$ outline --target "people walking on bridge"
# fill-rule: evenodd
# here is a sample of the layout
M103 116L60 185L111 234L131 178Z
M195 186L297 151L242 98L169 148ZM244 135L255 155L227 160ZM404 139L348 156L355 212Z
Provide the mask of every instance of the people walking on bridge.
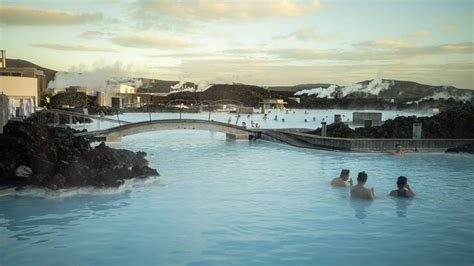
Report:
M246 129L247 127L246 122L242 122L242 128Z
M251 120L251 128L254 128L255 126L255 124L253 120Z
M227 119L228 124L231 124L232 120L232 117L229 116L228 121Z
M274 120L277 121L278 121L278 117L279 116L275 115Z

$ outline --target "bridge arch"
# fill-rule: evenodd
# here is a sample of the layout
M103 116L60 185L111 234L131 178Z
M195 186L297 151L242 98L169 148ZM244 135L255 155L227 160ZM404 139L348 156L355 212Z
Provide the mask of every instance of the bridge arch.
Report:
M252 133L252 132L241 127L220 122L204 120L182 119L171 119L167 120L161 120L143 121L110 128L109 129L78 133L75 135L91 138L104 138L108 141L117 142L121 141L122 137L146 132L183 129L184 130L204 130L225 133L228 138L233 139L244 139L248 140Z

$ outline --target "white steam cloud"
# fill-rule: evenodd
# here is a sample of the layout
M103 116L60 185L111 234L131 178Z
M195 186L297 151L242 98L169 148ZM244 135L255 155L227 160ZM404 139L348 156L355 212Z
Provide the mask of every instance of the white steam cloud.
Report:
M306 89L301 91L296 92L294 95L296 96L300 96L305 94L308 96L316 95L319 98L334 98L334 97L336 93L336 89L339 87L336 85L332 85L327 88L322 88L322 87L310 89Z
M198 82L197 86L186 86L186 81L182 80L180 80L177 84L173 85L170 87L171 89L170 93L187 92L202 92L206 90L212 86L208 81L202 81Z
M419 99L420 100L407 102L407 104L419 103L425 100L431 100L429 99L438 100L442 99L446 100L450 98L452 98L457 101L470 101L474 98L474 93L470 93L452 94L446 91L439 91L437 92L436 92L432 95L421 98Z
M366 85L359 83L354 84L346 87L340 87L336 85L332 85L327 88L316 88L299 91L294 94L297 96L306 95L310 96L315 94L317 98L335 98L336 96L341 97L345 97L349 95L354 93L366 95L379 95L379 93L390 88L394 84L393 81L384 81L380 78L376 78Z
M88 87L103 91L108 90L112 84L118 84L116 83L124 84L138 88L142 85L142 81L139 79L128 78L130 74L130 69L125 67L121 63L117 62L113 64L102 66L93 66L91 70L82 65L71 69L70 72L57 72L54 79L48 83L48 88L66 88L72 86Z

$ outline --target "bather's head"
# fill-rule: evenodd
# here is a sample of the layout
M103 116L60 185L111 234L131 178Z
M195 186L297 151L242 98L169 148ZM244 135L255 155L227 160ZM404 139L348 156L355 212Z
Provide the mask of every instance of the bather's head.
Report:
M402 150L402 146L400 144L396 144L395 146L395 150L397 151L401 151Z
M366 172L364 171L360 172L359 173L357 179L358 183L365 183L367 180L368 176Z
M342 180L343 179L345 181L347 181L349 177L350 173L350 170L346 169L342 169L341 172L340 176Z
M404 176L399 176L397 182L397 186L400 188L404 187L407 183L407 178Z

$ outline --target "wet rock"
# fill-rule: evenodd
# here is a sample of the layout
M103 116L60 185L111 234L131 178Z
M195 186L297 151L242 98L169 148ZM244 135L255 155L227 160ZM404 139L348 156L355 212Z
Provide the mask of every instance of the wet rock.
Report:
M33 172L32 171L29 167L22 165L15 170L15 176L18 177L22 177L27 178L31 176Z
M461 153L461 152L465 153L474 154L474 145L473 143L469 143L469 144L462 145L457 147L450 148L445 151L447 153Z
M82 92L64 92L66 93L61 93L56 95L51 98L51 106L56 108L61 107L66 105L72 107L87 107L94 103L94 99L91 97Z
M422 138L474 138L474 106L467 104L463 105L451 108L432 117L418 117L414 116L404 117L399 117L385 121L383 125L369 128L360 128L352 129L345 125L337 124L332 124L327 127L327 135L332 137L355 138L412 138L413 130L413 123L422 123ZM319 127L313 134L320 134L321 130Z
M148 162L145 158L146 152L134 152L127 150L110 148L103 143L92 149L86 139L74 136L75 130L68 128L56 128L43 126L32 120L22 122L11 121L5 126L4 134L0 136L0 147L2 151L0 155L0 185L9 185L22 186L29 185L54 189L69 187L91 186L106 187L115 187L123 184L124 180L132 178L142 178L159 175L156 170L148 167Z
M459 153L460 152L458 148L449 148L444 152L447 153Z
M343 123L334 123L327 126L327 136L330 137L348 138L352 138L356 137L355 131L350 128L350 127ZM322 130L323 129L319 128L314 131L314 134L321 135Z

